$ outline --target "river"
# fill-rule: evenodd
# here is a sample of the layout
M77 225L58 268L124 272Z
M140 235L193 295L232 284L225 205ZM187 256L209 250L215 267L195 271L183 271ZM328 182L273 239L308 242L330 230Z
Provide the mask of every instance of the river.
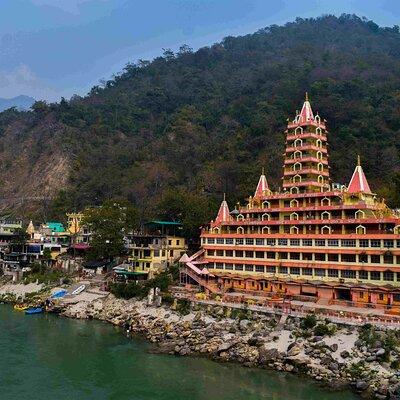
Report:
M333 400L338 398L338 393L331 393L321 388L309 380L293 375L258 369L251 369L229 364L219 364L203 358L177 357L150 353L151 345L139 338L129 339L124 336L121 330L110 325L96 321L71 320L46 314L30 316L26 316L6 305L0 305L0 400L48 400L79 400L84 399L109 400L243 400L263 399L274 400ZM340 400L356 400L355 396L348 392L340 392Z

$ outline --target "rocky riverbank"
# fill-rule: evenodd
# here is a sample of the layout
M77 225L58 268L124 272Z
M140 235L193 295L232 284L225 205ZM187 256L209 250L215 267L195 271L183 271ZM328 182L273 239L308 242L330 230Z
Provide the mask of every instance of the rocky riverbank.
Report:
M180 303L169 306L147 306L145 301L121 300L110 295L90 302L80 302L64 306L63 315L72 318L85 318L103 320L122 327L131 333L144 335L149 341L157 344L157 351L170 354L183 355L203 355L219 361L237 362L247 366L254 366L307 375L335 389L350 387L364 397L374 399L400 399L400 371L398 371L400 356L400 333L392 330L380 329L367 325L361 328L334 324L311 316L301 320L297 318L275 316L224 307L199 304Z

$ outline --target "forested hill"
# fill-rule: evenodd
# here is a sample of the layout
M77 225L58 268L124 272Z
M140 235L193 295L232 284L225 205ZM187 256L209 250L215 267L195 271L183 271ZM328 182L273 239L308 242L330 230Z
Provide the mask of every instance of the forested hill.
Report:
M371 187L393 202L399 200L397 190L388 191L399 180L400 111L400 36L398 28L381 28L372 22L348 15L343 17L325 16L317 19L297 20L284 26L271 26L243 37L227 37L221 42L194 52L184 45L177 54L168 51L151 62L145 61L127 65L122 73L92 89L86 98L77 97L55 104L35 103L32 112L6 111L0 114L0 198L30 196L57 197L52 201L35 202L27 201L22 206L34 211L41 207L48 213L62 213L64 209L81 207L115 197L127 198L145 210L144 217L165 214L196 226L207 220L226 191L230 206L254 191L261 169L265 166L270 185L275 189L280 185L286 121L303 105L304 93L308 91L312 107L328 120L332 178L345 184L349 181L359 152Z

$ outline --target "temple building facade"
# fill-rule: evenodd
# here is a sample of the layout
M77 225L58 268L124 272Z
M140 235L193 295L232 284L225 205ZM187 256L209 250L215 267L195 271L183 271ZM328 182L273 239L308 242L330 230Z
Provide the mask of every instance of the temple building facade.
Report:
M373 193L366 178L359 157L348 185L333 183L330 178L328 146L328 133L325 122L319 115L314 115L307 95L302 110L287 124L282 187L277 193L270 190L266 175L262 173L254 194L247 199L246 205L237 207L231 213L224 198L215 220L210 222L201 232L201 250L191 257L181 259L187 279L211 292L222 293L226 291L247 293L254 295L312 299L323 304L348 303L373 307L400 307L400 216Z

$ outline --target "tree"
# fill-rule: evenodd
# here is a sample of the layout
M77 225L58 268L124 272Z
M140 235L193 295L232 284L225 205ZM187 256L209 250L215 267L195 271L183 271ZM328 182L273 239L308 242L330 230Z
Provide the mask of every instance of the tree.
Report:
M18 228L13 232L13 236L11 242L12 245L17 246L17 247L23 249L21 248L25 245L29 238L29 234L22 228Z
M48 265L50 261L52 258L51 249L49 247L45 247L43 251L42 260Z
M135 208L127 202L117 201L108 201L99 207L92 207L85 210L84 214L83 223L92 233L90 244L90 248L87 257L90 260L107 260L112 261L114 257L121 255L124 249L124 233L133 229L137 223L137 213Z
M200 225L208 223L214 213L216 213L216 204L206 196L202 194L190 192L186 190L169 189L165 194L158 204L157 208L159 211L159 217L166 220L173 220L181 222L183 226L183 235L190 238L197 237L200 232Z

